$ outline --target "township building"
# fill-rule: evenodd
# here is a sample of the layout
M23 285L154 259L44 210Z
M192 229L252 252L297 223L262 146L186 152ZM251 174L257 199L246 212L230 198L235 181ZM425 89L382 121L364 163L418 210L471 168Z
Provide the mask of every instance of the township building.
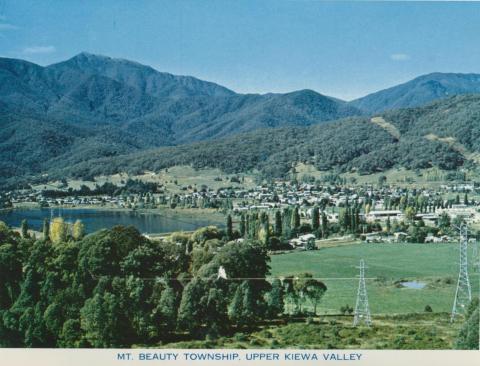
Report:
M437 214L440 215L445 212L453 219L457 218L457 217L465 219L466 222L471 223L476 223L480 222L480 214L475 206L469 206L462 204L454 204L451 208L439 209L435 210Z
M404 214L399 210L374 210L365 215L365 218L367 222L381 221L386 221L389 217L390 219L391 220L403 220L404 216Z

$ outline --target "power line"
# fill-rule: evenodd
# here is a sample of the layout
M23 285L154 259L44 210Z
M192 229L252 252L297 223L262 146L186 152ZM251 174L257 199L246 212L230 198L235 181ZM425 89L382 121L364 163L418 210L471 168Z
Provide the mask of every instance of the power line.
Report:
M274 276L268 276L264 277L230 277L222 278L222 280L229 281L266 281L273 280L277 279L282 281L286 280L289 281L312 280L324 281L326 280L330 281L335 280L353 280L357 279L356 277L348 278L342 278L310 277L302 277ZM193 276L187 277L164 277L160 276L156 277L135 277L138 279L148 281L179 281L202 280L207 281L215 279L214 275L208 277ZM101 277L105 277L106 276L100 275L101 276L90 274L93 279L97 280ZM363 280L376 280L376 278L366 278Z

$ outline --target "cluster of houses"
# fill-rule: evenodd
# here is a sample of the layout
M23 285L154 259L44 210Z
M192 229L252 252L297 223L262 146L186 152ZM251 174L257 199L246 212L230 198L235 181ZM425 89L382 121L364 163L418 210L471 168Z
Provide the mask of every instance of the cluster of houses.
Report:
M442 214L448 214L451 219L461 218L466 222L472 224L480 222L480 214L478 205L453 204L452 207L446 208L438 208L435 212L423 213L415 213L415 220L423 220L428 225L435 225ZM365 215L366 222L384 221L389 220L387 219L401 221L405 219L405 214L398 210L374 210Z
M126 207L126 203L125 199L119 196L90 196L80 197L70 196L59 198L52 198L44 197L41 192L33 192L35 193L22 194L18 194L13 195L10 201L13 204L29 203L36 202L42 205L50 207L61 206L89 206L112 205L120 207Z
M4 193L11 203L37 202L47 206L110 206L122 208L143 207L146 203L165 204L174 200L185 207L200 207L197 203L201 200L227 200L232 204L228 207L235 213L258 211L271 211L290 206L298 207L300 216L304 219L309 219L315 206L322 207L329 222L336 223L339 219L339 208L354 203L361 208L359 215L364 222L404 221L405 213L396 206L389 205L389 201L398 200L412 193L404 188L393 186L381 186L369 185L349 187L326 183L325 184L293 183L289 181L279 180L267 185L260 185L251 189L245 189L241 187L229 187L213 190L206 187L199 191L190 188L174 194L170 192L157 193L153 192L139 195L99 196L65 196L58 198L45 197L41 189L22 190ZM442 214L447 213L452 220L459 217L470 223L480 223L479 203L471 199L467 204L442 204L441 206L415 213L414 220L422 220L427 225L435 226ZM458 184L420 190L414 193L427 202L442 201L445 194L452 192L477 192L474 184ZM380 240L390 242L404 242L406 233L397 233L380 239L378 235L373 233L365 235L365 241L372 242ZM312 233L293 239L291 245L297 247L305 247L312 238ZM443 242L451 239L444 237L427 237L426 242Z
M390 235L386 235L386 236L381 233L375 233L370 233L362 235L363 239L366 243L403 243L408 242L409 234L404 232L396 232ZM447 235L436 236L429 234L425 239L425 243L446 243L450 242L455 239Z

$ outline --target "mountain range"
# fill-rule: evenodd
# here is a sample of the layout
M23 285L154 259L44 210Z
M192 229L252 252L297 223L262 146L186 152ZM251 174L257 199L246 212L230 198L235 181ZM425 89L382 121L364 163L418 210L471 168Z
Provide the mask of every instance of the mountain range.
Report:
M388 111L373 117L353 117L305 127L285 127L273 129L262 129L212 141L206 141L170 147L157 148L119 156L96 159L78 163L71 161L53 166L51 171L57 173L56 177L66 176L90 178L103 174L113 174L121 172L140 174L147 170L156 171L173 166L188 165L198 168L218 168L228 173L258 171L266 177L282 177L288 174L297 163L309 164L322 171L355 172L366 174L381 172L394 167L403 167L407 169L421 169L433 167L453 171L461 167L476 168L480 162L480 95L456 96L421 107Z
M274 140L285 131L309 131L315 135L328 133L339 123L330 121L340 120L343 127L346 119L369 121L370 115L394 109L424 105L432 101L457 95L480 92L480 74L446 74L436 73L422 76L404 84L349 102L323 95L311 90L301 90L283 94L240 94L219 85L187 76L178 76L158 71L135 62L84 53L65 61L44 67L22 60L0 58L0 176L0 180L11 181L21 177L62 170L67 171L75 166L86 174L85 162L123 159L128 162L127 156L145 156L156 149L163 154L176 154L189 149L189 144L205 140L216 141L193 146L212 146L241 138L247 139L238 149L249 149L248 141L259 144L257 136L275 136ZM273 151L269 151L257 159L261 161ZM182 145L178 147L160 148L160 147ZM286 150L291 147L281 144ZM161 162L168 158L162 155Z

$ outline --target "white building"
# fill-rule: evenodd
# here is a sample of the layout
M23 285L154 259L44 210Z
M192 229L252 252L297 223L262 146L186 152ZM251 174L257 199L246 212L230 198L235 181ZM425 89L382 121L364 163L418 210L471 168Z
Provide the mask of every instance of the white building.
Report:
M385 221L389 218L391 219L402 220L404 217L403 213L399 210L374 210L365 215L366 220L370 222L377 221L377 220L381 221Z

